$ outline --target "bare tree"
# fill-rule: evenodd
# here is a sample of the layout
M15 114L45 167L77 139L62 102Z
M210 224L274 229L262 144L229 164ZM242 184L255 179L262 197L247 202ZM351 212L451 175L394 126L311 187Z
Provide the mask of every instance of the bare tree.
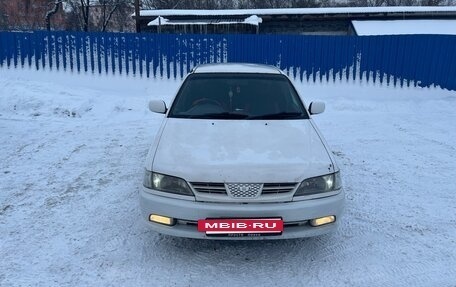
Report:
M50 21L52 16L56 14L61 6L62 6L62 0L56 0L53 4L53 5L52 9L47 12L45 16L46 27L48 31L51 29L51 23Z
M0 0L0 24L6 25L6 29L30 30L37 29L45 29L45 20L43 16L49 9L49 0L22 0L12 1Z
M124 8L129 5L126 3L131 1L121 0L99 0L99 4L101 8L101 18L100 16L101 24L101 32L105 32L112 19L115 12L121 10L119 9Z
M321 1L317 0L294 0L292 1L291 2L291 7L296 8L308 8L321 7L323 3Z
M82 16L82 28L84 32L88 32L89 28L89 19L90 5L90 0L80 0L80 9Z
M423 0L421 4L423 6L440 6L445 5L446 1L444 0Z
M221 9L234 9L239 8L239 1L233 0L228 0L224 1L219 1L218 4L219 5L218 8Z
M66 0L67 5L71 8L71 13L73 13L77 16L78 20L81 30L86 32L89 31L90 14L90 7L91 3L90 0Z
M248 2L254 7L248 7L251 8L288 8L292 6L291 1L281 0L253 0Z
M386 0L351 0L353 1L349 2L350 6L361 7L365 7L386 6ZM397 0L393 0L395 1Z
M133 12L133 0L63 0L68 6L70 11L67 11L67 17L75 19L76 18L82 31L100 31L104 32L109 30L109 27L114 28L118 31L130 26L131 17L130 16Z
M191 2L192 1L172 0L143 0L142 3L142 7L145 9L182 9L187 8L185 4L187 4Z
M8 25L7 24L7 16L5 7L5 3L2 1L0 1L0 29L6 29Z

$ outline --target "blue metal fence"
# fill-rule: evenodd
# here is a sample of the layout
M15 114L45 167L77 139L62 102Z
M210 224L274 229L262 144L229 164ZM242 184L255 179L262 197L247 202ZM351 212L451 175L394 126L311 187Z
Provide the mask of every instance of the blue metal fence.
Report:
M238 62L261 63L274 65L286 71L293 77L309 81L327 81L357 79L365 81L383 81L397 85L411 84L423 86L438 85L444 88L456 90L456 36L434 35L380 36L311 36L289 35L199 35L96 33L66 32L39 32L0 32L0 65L11 67L29 66L38 69L52 69L105 74L114 73L139 75L149 77L182 77L197 64L219 62Z

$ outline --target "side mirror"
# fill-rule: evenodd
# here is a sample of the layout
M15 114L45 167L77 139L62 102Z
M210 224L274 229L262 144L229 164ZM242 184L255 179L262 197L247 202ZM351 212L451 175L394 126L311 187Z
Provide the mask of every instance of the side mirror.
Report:
M161 100L151 100L149 103L149 110L156 113L165 114L167 110L167 108L165 102Z
M325 104L326 103L322 102L314 101L316 102L311 102L309 107L309 111L311 115L323 113L325 110Z

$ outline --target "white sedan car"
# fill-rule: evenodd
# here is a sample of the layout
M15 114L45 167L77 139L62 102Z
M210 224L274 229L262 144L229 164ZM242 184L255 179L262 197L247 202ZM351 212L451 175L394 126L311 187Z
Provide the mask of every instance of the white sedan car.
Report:
M148 153L143 187L140 193L140 203L143 217L149 222L150 227L160 233L182 237L208 239L283 239L316 236L335 230L343 210L344 198L339 169L326 143L310 115L324 112L325 103L313 102L307 108L289 79L278 69L271 66L247 64L209 64L196 67L185 79L169 109L163 101L150 101L149 108L154 112L165 114L162 124Z

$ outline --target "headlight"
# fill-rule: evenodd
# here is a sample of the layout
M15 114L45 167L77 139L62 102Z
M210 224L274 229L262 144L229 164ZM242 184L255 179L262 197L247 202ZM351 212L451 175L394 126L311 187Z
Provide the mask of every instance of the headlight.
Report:
M175 177L161 174L152 172L146 170L143 183L144 187L151 189L159 190L159 191L177 194L184 195L193 195L191 190L186 181L180 178Z
M342 185L340 174L340 172L336 172L336 173L307 179L302 182L296 191L295 196L312 195L321 193L334 191L340 189Z

